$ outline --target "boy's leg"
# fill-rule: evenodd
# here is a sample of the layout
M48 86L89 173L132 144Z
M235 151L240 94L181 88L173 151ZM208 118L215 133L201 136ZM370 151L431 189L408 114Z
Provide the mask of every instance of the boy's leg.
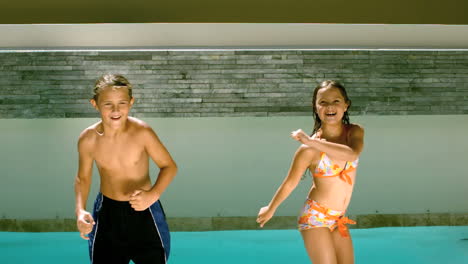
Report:
M163 209L161 202L159 200L150 206L149 210L151 214L153 222L156 228L161 241L162 245L164 249L166 261L168 260L170 253L170 249L171 245L170 240L170 234L168 225L166 221L166 216Z
M102 206L103 200L103 195L99 192L95 200L92 215L95 222L95 224L92 231L88 235L89 241L88 239L89 255L91 263L93 262L93 258L95 246L96 237L99 225L100 224L99 217Z
M130 260L126 231L126 225L124 215L122 212L128 208L121 206L127 204L125 203L113 201L99 193L95 203L93 214L96 223L92 231L89 236L90 255L91 263L94 264L109 263L124 264L128 264Z
M170 245L169 229L165 220L165 216L159 201L158 201L145 211L136 212L133 218L133 222L131 226L132 245L131 250L132 259L136 264L157 263L166 263L169 255Z
M92 261L90 262L93 264L128 264L130 261L130 256L128 251L126 248L116 247L110 243L104 240L97 240L95 246L95 248Z
M165 254L163 248L159 245L159 246L150 244L150 245L140 247L132 251L132 261L136 264L163 264L167 263L165 258Z

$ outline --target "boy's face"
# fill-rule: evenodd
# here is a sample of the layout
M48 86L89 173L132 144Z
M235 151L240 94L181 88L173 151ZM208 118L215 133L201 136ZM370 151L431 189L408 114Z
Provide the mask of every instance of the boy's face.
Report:
M124 124L127 120L128 114L134 102L134 98L130 98L128 88L124 87L115 88L113 87L106 87L99 93L98 100L91 99L91 103L95 109L100 112L103 123L112 127L117 128Z

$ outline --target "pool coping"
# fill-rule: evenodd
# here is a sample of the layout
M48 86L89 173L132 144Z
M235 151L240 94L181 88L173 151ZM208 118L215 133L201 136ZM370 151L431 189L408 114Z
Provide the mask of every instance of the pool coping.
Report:
M378 214L356 215L349 215L349 218L357 221L357 225L351 225L350 228L400 227L407 226L459 226L468 225L468 213L426 213L422 214ZM238 217L169 217L167 220L171 231L209 231L232 230L251 230L260 229L253 216L240 216ZM13 232L71 232L76 231L76 219L0 219L0 231ZM264 229L296 229L296 224L297 216L275 216L265 225Z

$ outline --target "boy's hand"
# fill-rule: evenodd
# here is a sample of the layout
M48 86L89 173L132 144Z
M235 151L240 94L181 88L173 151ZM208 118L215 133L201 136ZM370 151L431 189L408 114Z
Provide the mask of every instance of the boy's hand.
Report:
M310 140L310 138L302 129L298 129L298 130L291 132L291 137L296 140L299 141L304 144L309 140Z
M143 211L147 209L148 208L160 198L156 197L149 192L144 190L135 190L131 195L129 203L130 203L132 208L137 211Z
M260 209L256 222L259 223L261 228L273 217L274 212L272 212L268 206L265 206Z
M89 240L89 237L85 236L88 234L92 231L94 224L95 226L95 221L90 213L84 210L80 210L80 211L77 217L77 227L81 237L86 240Z

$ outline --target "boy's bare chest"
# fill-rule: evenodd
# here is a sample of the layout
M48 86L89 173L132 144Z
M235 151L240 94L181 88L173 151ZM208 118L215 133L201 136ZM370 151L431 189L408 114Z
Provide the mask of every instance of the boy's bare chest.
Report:
M146 159L148 159L144 146L142 144L138 144L138 142L118 141L111 141L101 140L96 143L94 158L96 162L100 167L113 170L113 169L130 168L137 166Z

